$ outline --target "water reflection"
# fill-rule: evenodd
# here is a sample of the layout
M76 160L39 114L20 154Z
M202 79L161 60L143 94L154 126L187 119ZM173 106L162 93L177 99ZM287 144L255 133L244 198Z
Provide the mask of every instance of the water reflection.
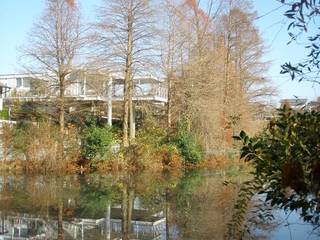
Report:
M223 239L236 195L236 189L232 186L224 186L223 181L238 181L242 176L235 172L207 172L191 171L186 173L141 175L124 174L111 176L91 175L79 175L59 177L53 176L26 176L0 175L0 239L65 239L87 239L91 240L132 239L150 240L155 239L165 240L186 239Z
M166 220L161 189L155 186L161 182L153 179L143 184L142 178L129 175L123 176L82 176L48 177L41 176L31 177L7 176L3 174L0 178L0 239L116 239L120 238L125 239L166 239Z

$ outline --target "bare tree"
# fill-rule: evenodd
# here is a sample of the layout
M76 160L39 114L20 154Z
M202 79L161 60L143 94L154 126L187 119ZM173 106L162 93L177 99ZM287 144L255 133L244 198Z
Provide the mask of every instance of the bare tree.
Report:
M262 61L262 57L265 51L265 48L257 28L252 24L257 15L251 11L252 7L250 1L244 1L228 0L225 13L222 15L218 22L219 27L215 33L223 38L224 55L224 73L225 71L223 90L224 88L222 121L224 122L225 130L224 138L226 143L232 144L232 135L236 130L236 126L243 128L247 125L250 118L254 115L255 109L252 108L254 102L259 101L260 98L273 95L275 90L269 86L268 80L262 76L270 65L266 62Z
M167 0L165 4L165 27L162 42L162 61L163 71L168 83L168 98L167 118L168 128L173 123L182 119L186 122L190 132L196 135L208 150L223 145L230 148L232 141L232 135L235 130L235 125L240 126L239 122L248 122L250 118L250 102L266 95L270 95L273 91L265 86L266 81L262 74L267 68L267 64L260 60L264 52L264 47L257 30L252 23L254 16L250 11L246 2L235 0L212 0L208 1L194 0L179 1Z
M134 105L132 100L134 92L134 85L133 78L134 74L145 70L146 65L153 50L152 45L153 31L154 27L153 14L151 7L151 1L147 0L105 0L103 5L99 11L99 21L97 25L99 31L97 36L100 53L106 61L110 63L108 66L115 69L124 74L124 87L123 118L123 143L124 147L128 146L135 136L134 125ZM128 137L128 129L130 131Z
M217 85L218 80L221 70L217 61L221 61L216 49L212 49L212 30L214 21L219 15L222 1L216 0L209 1L184 1L181 5L175 1L167 1L166 5L167 21L167 29L164 34L162 55L163 59L164 72L168 82L168 88L169 102L167 112L170 125L182 119L187 122L188 129L194 133L198 132L199 139L209 139L203 133L209 134L209 129L204 130L204 125L210 125L208 120L215 118L217 108L212 108L218 104L219 89ZM204 11L200 6L207 6ZM211 126L216 123L210 123ZM212 117L208 118L209 114Z
M165 0L162 6L167 11L163 11L163 16L161 16L164 21L164 27L162 32L161 51L161 62L162 72L164 73L167 83L167 97L168 95L167 104L167 131L169 136L172 125L172 96L174 91L173 86L173 80L177 67L179 60L179 47L180 41L178 37L179 33L178 28L179 28L178 23L178 18L176 13L174 1L172 0Z
M84 34L85 30L81 24L79 9L74 5L70 6L68 2L64 0L46 0L46 8L42 16L34 25L32 30L29 34L29 42L26 47L22 47L22 54L23 66L29 71L33 73L43 73L48 86L51 90L51 94L55 94L55 91L58 91L57 104L59 111L59 123L61 133L64 133L65 121L65 92L67 85L73 83L68 80L68 76L79 67L75 63L80 61L80 50L85 44Z

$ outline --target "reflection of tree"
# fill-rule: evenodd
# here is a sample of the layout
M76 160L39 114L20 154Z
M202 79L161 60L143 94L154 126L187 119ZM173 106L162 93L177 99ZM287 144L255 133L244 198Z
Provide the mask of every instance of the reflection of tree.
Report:
M223 185L223 181L228 180L236 182L243 178L243 174L228 174L221 174L217 173L204 176L204 173L200 171L188 171L180 180L175 187L175 188L170 191L168 198L170 206L169 222L171 226L171 230L178 230L178 232L171 232L170 235L173 239L177 238L176 234L179 234L178 239L224 239L224 234L226 231L227 226L226 222L230 217L231 212L230 210L236 194L236 189L232 186L227 186Z
M192 196L197 189L200 185L203 179L203 177L196 171L189 171L188 173L187 171L178 184L175 189L175 197L177 209L184 211L189 209L190 207L190 200Z
M58 239L62 240L64 232L63 229L63 219L69 206L66 204L68 200L76 198L78 192L77 185L72 177L56 177L40 176L36 177L32 176L16 177L11 176L4 182L4 186L1 190L0 195L0 211L4 213L8 212L20 214L30 214L30 216L41 216L45 221L49 221L49 217L51 219L57 220L57 227Z
M36 177L14 178L8 181L6 193L9 198L6 206L0 205L0 209L14 210L19 209L19 212L43 216L59 233L59 239L68 238L62 234L68 232L67 223L77 224L79 219L98 219L100 225L94 230L85 230L84 237L94 239L110 239L121 234L123 239L133 239L133 233L141 234L133 226L133 220L153 223L161 221L161 225L156 225L160 228L149 227L147 234L158 236L160 229L163 238L172 239L179 237L183 239L211 239L211 236L223 236L225 225L224 220L228 215L228 209L234 192L222 185L222 179L218 176L204 178L199 171L188 171L183 176L179 175L145 174L140 175L126 172L119 176L106 176L92 175L88 176L46 177ZM122 228L121 232L114 231L115 225L120 231L120 219ZM0 201L4 200L3 189L0 193ZM58 238L56 230L54 238ZM143 237L152 236L145 234ZM77 232L82 230L80 226Z
M122 206L121 204L122 210L122 239L125 240L129 240L129 237L131 229L131 223L133 207L134 196L134 192L132 180L132 177L129 175L125 180L123 185L122 194Z
M184 238L185 232L184 230L189 228L188 224L190 224L193 217L191 213L192 211L192 203L191 205L192 198L195 193L200 186L203 179L198 171L187 171L177 184L172 193L172 197L171 202L173 203L173 207L172 211L174 211L174 220L181 229L181 234Z
M63 240L64 238L63 231L64 233L63 228L63 202L60 200L58 204L58 240Z
M180 172L171 173L165 172L167 173L149 174L145 173L134 177L135 185L135 191L140 200L141 207L155 213L164 211L165 223L165 231L166 239L168 240L170 239L171 213L171 206L175 204L175 199L172 198L174 190L179 183L180 179Z
M5 214L0 213L1 220L0 218L1 223L0 230L0 234L4 233L5 231L5 227L4 223L5 219Z
M166 226L166 240L170 240L170 220L169 222L170 214L170 205L169 200L170 196L170 192L169 188L166 188L165 191L165 210Z
M48 212L48 208L52 206L57 206L59 201L64 199L68 199L76 194L75 190L70 187L71 183L70 182L72 179L66 177L62 179L58 177L47 177L43 176L37 177L14 177L10 176L6 182L4 187L1 192L2 199L9 201L7 205L1 204L0 207L0 211L2 206L7 210L14 210L19 209L19 211L26 213L32 213L41 215L45 216ZM36 205L33 203L37 203Z
M115 190L116 190L112 184L112 179L100 176L91 176L89 177L80 177L80 182L81 186L79 195L82 197L77 201L77 208L76 210L79 217L90 218L102 218L105 211L107 211L108 206L116 196Z

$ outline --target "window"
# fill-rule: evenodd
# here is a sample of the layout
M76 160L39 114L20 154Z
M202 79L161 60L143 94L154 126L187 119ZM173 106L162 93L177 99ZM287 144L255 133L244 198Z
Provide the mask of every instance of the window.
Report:
M22 87L22 79L20 78L18 78L16 79L17 83L17 88Z
M23 87L28 88L32 87L31 86L31 78L24 78L23 81Z

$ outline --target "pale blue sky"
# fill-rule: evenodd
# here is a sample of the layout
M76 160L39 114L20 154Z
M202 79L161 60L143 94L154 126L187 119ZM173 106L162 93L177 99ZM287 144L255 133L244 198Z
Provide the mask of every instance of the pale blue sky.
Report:
M267 47L267 53L265 56L265 61L272 61L272 63L266 77L272 79L273 85L277 87L279 92L280 98L292 98L294 95L300 97L305 97L311 100L320 95L320 86L314 85L310 83L302 83L292 82L288 76L280 75L280 65L288 60L294 62L302 59L305 55L305 51L303 47L295 44L287 45L289 38L287 32L287 20L283 15L285 8L283 7L276 10L281 4L275 0L252 0L259 17L272 11L273 12L255 21L258 28L259 28ZM0 0L0 74L14 73L20 71L17 62L18 53L17 48L25 43L27 33L30 29L34 21L40 16L44 6L44 0ZM94 16L95 8L102 0L78 0L81 4L82 11L84 10L83 14L87 20Z

